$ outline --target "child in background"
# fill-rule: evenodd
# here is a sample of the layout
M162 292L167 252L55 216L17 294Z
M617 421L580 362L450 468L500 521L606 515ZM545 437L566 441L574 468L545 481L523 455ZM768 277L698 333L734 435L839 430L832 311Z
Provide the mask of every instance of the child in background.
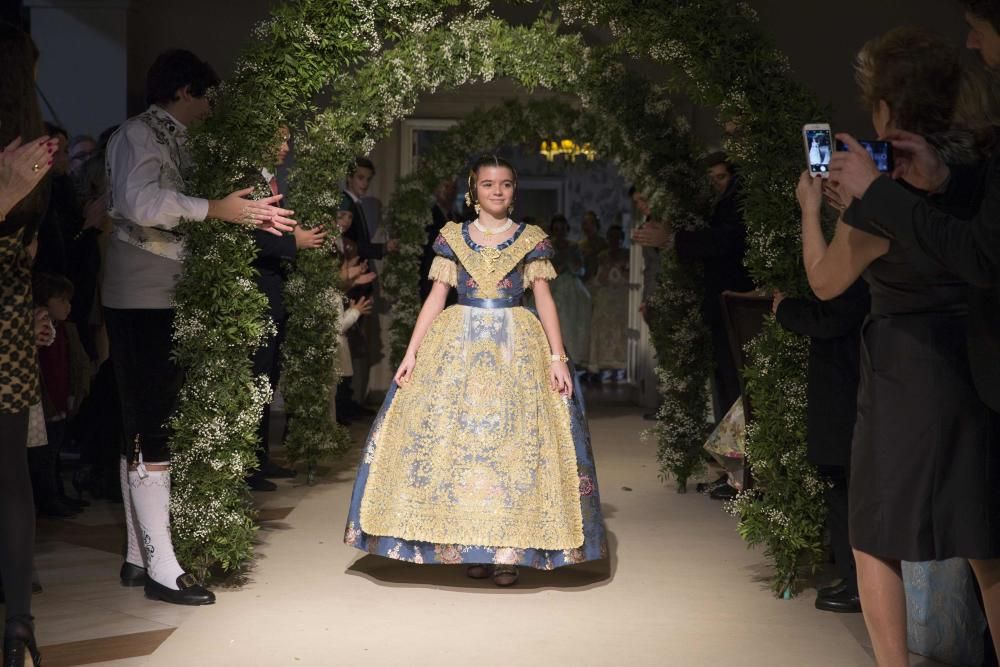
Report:
M350 299L347 309L340 303L338 319L338 354L340 370L340 379L331 408L334 412L338 423L345 426L350 424L351 417L355 415L351 403L353 396L352 382L353 376L353 367L346 333L361 317L372 313L373 301L370 296L361 296L357 299ZM341 288L344 292L357 285L370 284L376 277L374 273L367 270L367 262L358 259L355 243L342 235L352 226L353 214L343 203L338 211L336 220L340 235L335 242L335 246L341 257L340 279Z
M37 308L48 313L55 331L54 341L50 345L39 348L39 361L45 423L48 445L32 449L29 455L37 507L42 515L62 517L74 514L86 505L86 501L69 498L65 493L59 475L60 450L66 437L67 424L87 389L89 382L87 358L74 325L68 321L74 289L73 284L63 276L36 272L33 282L33 297Z

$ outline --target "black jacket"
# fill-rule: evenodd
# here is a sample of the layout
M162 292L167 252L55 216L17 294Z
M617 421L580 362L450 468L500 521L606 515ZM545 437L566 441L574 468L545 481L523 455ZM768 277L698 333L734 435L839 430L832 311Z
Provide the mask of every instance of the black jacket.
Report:
M862 216L888 237L908 251L921 253L970 283L969 302L969 362L980 398L994 410L1000 412L1000 151L995 150L991 159L978 167L957 167L953 169L951 182L945 200L968 199L983 191L983 198L977 214L969 222L956 213L934 208L935 199L928 200L885 177L877 179L862 199L852 206L847 214Z
M256 285L268 298L270 316L277 324L288 314L283 299L283 292L287 269L286 263L294 262L296 255L296 245L294 235L290 233L278 236L256 229L252 231L258 253L252 265L257 270Z
M778 322L787 330L810 337L807 395L807 458L813 465L849 467L851 446L856 415L860 360L860 340L862 325L870 310L871 302L867 284L860 278L844 293L835 299L825 302L787 297L779 305L776 315Z
M431 208L432 222L424 228L427 235L420 264L420 287L421 301L425 300L430 293L433 282L428 276L434 257L433 245L445 224L453 219L449 214L444 211L436 204Z
M704 281L703 312L706 323L711 327L722 327L722 308L720 298L723 291L745 292L754 289L754 285L743 263L746 252L746 232L740 195L741 186L739 177L735 176L716 204L709 219L707 228L693 231L681 230L675 233L675 246L679 259L684 262L701 261L704 265Z
M345 232L344 237L352 240L356 243L358 250L358 256L366 260L380 259L384 258L384 244L372 243L366 218L362 206L352 198L344 191L342 195L350 198L353 221L351 227ZM374 266L369 266L370 270L374 270Z

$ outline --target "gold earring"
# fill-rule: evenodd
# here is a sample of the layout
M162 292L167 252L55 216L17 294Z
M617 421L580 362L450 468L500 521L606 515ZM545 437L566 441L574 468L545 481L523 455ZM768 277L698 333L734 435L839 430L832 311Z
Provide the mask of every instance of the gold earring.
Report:
M468 191L465 195L465 202L466 206L471 207L472 207L472 202L471 197L469 192Z
M515 207L514 208L513 202L508 208L508 215L512 215Z
M475 203L474 208L477 215L479 215L481 211L481 208L479 202Z

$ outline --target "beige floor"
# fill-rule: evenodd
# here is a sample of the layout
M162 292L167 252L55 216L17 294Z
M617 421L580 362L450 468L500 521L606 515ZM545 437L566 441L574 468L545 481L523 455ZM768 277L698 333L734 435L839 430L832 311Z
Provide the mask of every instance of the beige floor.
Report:
M678 495L658 480L653 445L638 438L645 426L636 409L606 404L592 409L591 424L606 519L612 542L612 562L550 573L523 572L521 586L507 591L467 579L458 568L412 566L365 555L342 545L342 530L354 476L350 460L312 488L285 481L277 494L260 494L267 507L295 507L283 520L263 523L259 561L250 584L239 590L220 591L217 605L193 610L145 601L139 591L116 587L117 556L89 549L41 555L38 561L48 591L35 599L42 644L133 633L162 643L149 655L99 663L79 650L78 661L64 659L57 664L141 665L183 667L198 665L269 666L420 665L571 665L575 667L633 665L849 666L873 664L861 618L814 611L812 590L789 602L773 598L766 585L767 566L761 554L747 550L720 505L699 494ZM912 664L932 665L916 658Z

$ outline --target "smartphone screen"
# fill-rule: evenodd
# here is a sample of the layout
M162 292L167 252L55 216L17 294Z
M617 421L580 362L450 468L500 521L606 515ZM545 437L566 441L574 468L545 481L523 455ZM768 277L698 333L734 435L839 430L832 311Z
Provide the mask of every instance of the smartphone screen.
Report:
M892 146L891 142L871 140L857 140L868 151L880 172L885 173L891 173L894 168L894 162ZM836 140L836 147L837 151L848 151L847 146L839 140Z
M831 130L827 128L821 129L812 129L806 128L804 133L810 173L815 176L828 176L833 142Z

